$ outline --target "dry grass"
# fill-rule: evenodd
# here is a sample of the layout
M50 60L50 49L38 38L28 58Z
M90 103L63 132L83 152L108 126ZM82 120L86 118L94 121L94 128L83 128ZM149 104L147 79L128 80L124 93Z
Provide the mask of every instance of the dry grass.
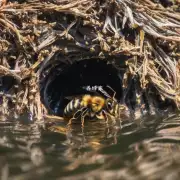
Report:
M180 3L178 0L174 2L173 6L166 8L160 4L156 4L149 0L103 0L99 1L93 0L63 0L55 1L51 0L47 2L36 0L28 0L24 3L12 2L1 0L0 5L0 74L2 76L10 75L14 77L17 81L17 85L8 92L13 96L13 101L8 97L3 96L3 103L8 105L7 101L12 101L16 116L28 110L32 116L41 119L46 111L40 101L39 88L38 84L39 80L39 74L49 62L53 63L52 57L57 53L67 54L71 51L68 46L62 46L61 43L56 43L62 40L66 40L81 50L85 49L90 51L92 55L97 54L101 57L105 57L108 55L117 56L123 54L128 55L132 55L133 59L127 62L128 69L127 76L134 76L138 74L142 89L146 89L150 83L156 88L163 99L167 98L173 100L179 108L180 104L180 14L178 10ZM77 37L75 32L84 28L84 32L89 31L83 41ZM125 30L131 31L132 36L124 33ZM1 112L4 112L4 106L1 106Z

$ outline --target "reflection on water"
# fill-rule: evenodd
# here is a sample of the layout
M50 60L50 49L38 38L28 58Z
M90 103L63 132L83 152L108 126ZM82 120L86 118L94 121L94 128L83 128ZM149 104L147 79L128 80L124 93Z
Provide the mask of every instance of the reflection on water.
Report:
M128 122L121 124L118 122L115 124L106 124L102 121L86 123L84 129L78 124L74 124L70 130L66 131L66 125L62 122L52 128L54 132L43 129L38 124L18 124L13 121L8 123L0 122L0 179L4 180L9 179L25 180L32 179L104 179L165 179L169 180L174 179L179 179L180 173L180 143L180 118L176 115L169 115L169 117L161 118L151 117L134 122Z

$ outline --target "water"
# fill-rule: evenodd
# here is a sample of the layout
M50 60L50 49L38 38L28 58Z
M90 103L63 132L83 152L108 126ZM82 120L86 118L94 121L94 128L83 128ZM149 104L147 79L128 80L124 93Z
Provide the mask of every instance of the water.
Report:
M4 180L8 179L12 180L16 179L20 180L41 179L58 179L69 180L86 179L90 180L103 179L126 179L130 180L158 179L172 180L173 179L179 179L180 175L180 126L180 118L176 115L172 115L162 118L151 117L137 121L134 123L124 123L121 130L119 122L115 125L108 125L103 122L87 122L83 130L79 124L75 124L66 134L66 125L62 122L52 130L57 132L52 132L41 128L36 124L25 124L15 123L14 120L8 123L0 122L0 179ZM20 119L25 122L26 117Z

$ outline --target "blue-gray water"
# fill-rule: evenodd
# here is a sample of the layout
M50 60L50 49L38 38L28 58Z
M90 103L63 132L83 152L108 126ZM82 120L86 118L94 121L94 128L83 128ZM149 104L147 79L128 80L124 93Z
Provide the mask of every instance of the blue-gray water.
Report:
M63 122L54 128L54 132L42 129L36 124L23 124L12 122L8 123L0 122L0 179L4 180L8 179L12 180L49 179L64 179L71 180L86 179L90 180L103 179L125 179L129 180L159 179L168 180L179 179L180 175L180 126L180 118L176 115L169 114L169 117L163 118L159 118L151 117L147 119L142 119L134 123L127 123L123 124L121 129L119 124L107 126L104 122L90 122L86 124L83 130L79 124L74 125L71 130L66 131L66 127ZM26 120L22 118L21 121Z

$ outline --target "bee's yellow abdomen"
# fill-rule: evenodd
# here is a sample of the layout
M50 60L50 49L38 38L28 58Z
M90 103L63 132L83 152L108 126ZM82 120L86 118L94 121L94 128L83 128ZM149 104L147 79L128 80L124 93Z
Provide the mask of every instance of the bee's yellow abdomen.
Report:
M79 109L81 105L79 104L81 104L81 100L77 98L76 98L72 100L67 104L67 105L64 110L64 116L66 117L67 116L71 116Z
M90 95L84 95L83 97L75 98L70 101L67 105L64 110L64 116L67 117L72 117L74 114L75 113L82 108L84 107L86 107L84 108L89 107L87 106L91 104L91 99L92 99Z

